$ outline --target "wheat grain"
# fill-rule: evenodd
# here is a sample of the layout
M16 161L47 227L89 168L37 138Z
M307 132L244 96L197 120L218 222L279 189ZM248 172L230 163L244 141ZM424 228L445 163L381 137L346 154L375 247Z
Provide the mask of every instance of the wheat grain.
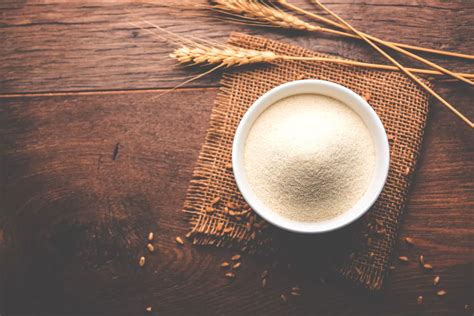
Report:
M148 251L150 252L154 252L155 249L153 245L154 244L148 243L147 246Z
M241 256L242 255L237 254L233 256L232 256L231 260L233 261L237 261L240 260Z
M211 201L211 205L213 206L218 203L221 199L220 197L216 197Z
M221 268L226 268L230 266L231 265L227 262L222 262L220 265Z
M184 245L184 242L182 238L178 236L178 237L175 238L176 243L180 245Z
M425 263L423 254L422 256L421 254L419 257L419 262L421 266L422 264L422 267Z
M231 272L229 272L225 274L226 277L230 279L234 279L235 277L235 273Z
M424 269L427 270L432 270L433 268L433 266L431 264L425 263L423 266Z

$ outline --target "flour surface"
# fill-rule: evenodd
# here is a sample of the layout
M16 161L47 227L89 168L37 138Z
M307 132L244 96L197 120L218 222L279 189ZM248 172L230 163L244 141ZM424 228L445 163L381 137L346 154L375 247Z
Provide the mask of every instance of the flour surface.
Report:
M359 116L350 108L336 99L316 94L300 94L280 100L271 106L259 116L250 131L244 147L244 166L251 188L262 202L274 211L293 220L309 222L320 221L336 217L351 208L363 195L372 181L375 164L375 148L369 131Z

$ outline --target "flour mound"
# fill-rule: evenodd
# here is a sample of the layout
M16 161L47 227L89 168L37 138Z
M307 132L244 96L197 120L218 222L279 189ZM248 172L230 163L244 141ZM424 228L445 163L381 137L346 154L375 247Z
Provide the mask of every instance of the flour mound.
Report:
M372 180L375 166L375 149L371 135L360 117L351 109L342 102L326 96L314 94L300 94L277 101L259 116L252 127L246 141L244 151L244 161L245 171L251 188L259 199L268 207L283 216L296 221L313 222L331 219L349 210L366 192Z

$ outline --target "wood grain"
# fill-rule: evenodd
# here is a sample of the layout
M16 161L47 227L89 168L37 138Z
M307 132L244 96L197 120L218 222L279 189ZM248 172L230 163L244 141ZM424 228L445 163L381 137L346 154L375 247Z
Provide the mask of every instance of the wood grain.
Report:
M410 257L410 263L403 265L394 260L394 269L382 294L370 294L327 276L314 265L319 255L303 245L294 244L290 252L303 268L287 270L287 256L265 258L244 256L236 280L229 282L218 265L236 252L206 247L177 246L173 238L185 233L187 225L181 210L185 193L207 126L219 78L217 74L190 84L193 88L162 94L163 90L174 86L192 72L175 66L166 56L172 47L127 24L146 19L176 33L224 41L231 31L238 30L285 40L313 49L366 61L381 61L367 48L354 41L235 25L209 18L177 1L158 2L146 1L6 1L0 3L0 197L0 314L141 314L148 305L162 315L318 314L328 315L462 315L464 303L472 306L474 247L474 137L471 131L437 104L432 104L423 152L412 188L401 235L415 238L415 248L400 243L397 253ZM389 40L470 53L474 52L474 4L469 1L401 0L342 1L324 2L359 29ZM474 117L473 90L461 84L445 84L436 88L470 117ZM279 297L293 285L301 286L303 295L284 304ZM453 59L442 61L453 69L474 72L473 65ZM150 256L145 249L147 233L155 230L157 251ZM441 276L440 288L449 291L445 298L437 298L431 280L436 273ZM422 271L414 260L421 254L435 267L433 272ZM259 274L269 268L268 288L261 290ZM138 259L143 254L147 258L145 268L138 268ZM417 295L425 296L425 305L416 306ZM298 5L313 8L303 0L294 0ZM320 277L328 278L323 285Z
M139 23L143 20L151 21L174 33L212 39L224 42L231 31L240 30L253 34L259 34L296 43L302 46L359 60L385 62L364 45L352 40L341 39L321 34L290 33L267 28L245 27L216 19L216 15L199 8L207 1L190 2L174 1L121 1L3 1L0 5L0 74L0 92L5 93L18 93L48 91L109 90L159 88L174 87L190 74L190 70L184 70L167 57L173 47L128 23ZM343 1L339 2L326 2L328 6L358 28L386 40L396 40L406 43L469 53L474 52L474 44L470 37L474 20L474 4L469 1L408 1L404 0L390 1L371 0L364 2ZM467 65L458 60L453 59L441 63L455 70L473 72L472 63ZM219 76L211 76L188 85L191 86L217 86ZM293 2L314 11L312 4L300 0Z
M1 99L0 132L2 142L1 227L4 254L8 261L4 263L4 311L20 313L39 311L45 312L138 314L149 304L162 314L280 314L292 313L405 315L418 312L451 314L462 310L472 288L473 218L474 195L472 134L458 126L445 111L435 108L427 131L425 148L408 208L402 235L414 237L417 246L410 248L401 243L399 252L413 260L407 265L398 265L383 294L371 295L330 278L327 285L321 284L319 270L309 263L300 271L270 268L275 261L285 262L285 258L255 258L244 256L242 268L234 282L226 280L218 264L234 253L227 250L175 245L174 237L185 234L187 225L181 210L185 192L206 128L216 89L198 90L190 89L164 95L157 93L140 93L81 96L35 97ZM278 296L295 284L303 288L303 296L284 305ZM441 274L441 287L448 291L448 297L439 300L431 283L434 274ZM413 259L422 253L435 268L434 273L424 273ZM150 256L145 248L148 231L155 231L157 252ZM268 289L260 289L259 274L270 267ZM318 255L305 248L294 250L311 263ZM425 295L426 306L421 309L416 305L416 296ZM145 254L147 261L143 269L138 268L138 257Z

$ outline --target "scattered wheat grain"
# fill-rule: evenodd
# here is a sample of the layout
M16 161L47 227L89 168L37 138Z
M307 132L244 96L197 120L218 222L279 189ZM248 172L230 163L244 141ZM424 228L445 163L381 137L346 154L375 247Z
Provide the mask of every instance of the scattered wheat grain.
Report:
M216 197L211 201L211 205L213 206L218 203L220 203L218 202L222 199L220 197Z
M369 101L371 97L371 93L367 91L362 94L362 98L367 102Z
M444 290L441 290L437 291L437 296L441 296L439 297L444 296L447 294L447 291Z
M154 237L154 233L153 232L149 232L148 237L148 239L149 241L153 241Z
M241 257L241 255L237 254L233 256L232 256L231 260L234 261L236 261L240 259Z
M148 243L147 246L148 251L150 252L154 252L155 248L154 247L151 243Z
M227 262L222 262L220 265L221 268L226 268L230 266L231 265Z
M423 266L424 269L428 270L432 270L433 268L433 266L431 264L425 263Z
M178 238L177 236L175 240L176 242L176 243L180 245L184 245L184 242L182 238L178 236Z
M424 257L425 256L421 255L419 257L419 263L423 266L425 264Z
M404 172L405 176L406 176L410 175L411 171L411 168L407 166L404 170Z
M229 209L233 209L234 210L238 209L238 205L236 203L232 202L229 201L226 205Z
M206 214L207 213L211 213L215 211L215 209L213 207L209 206L208 205L205 209Z

